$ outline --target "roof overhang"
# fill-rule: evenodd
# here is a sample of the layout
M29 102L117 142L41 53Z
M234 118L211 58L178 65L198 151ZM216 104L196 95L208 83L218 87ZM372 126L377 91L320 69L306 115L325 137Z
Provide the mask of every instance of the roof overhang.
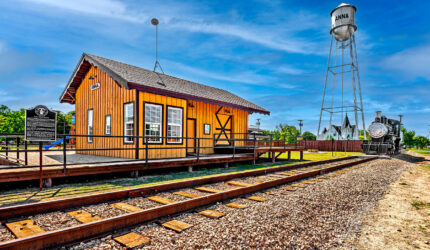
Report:
M75 104L75 95L78 88L92 66L98 67L115 80L118 84L123 86L127 89L136 89L140 91L163 95L182 99L199 101L212 104L244 110L250 113L258 113L270 115L270 111L262 109L257 109L231 103L211 99L197 96L180 93L176 92L129 82L119 75L111 70L95 59L83 53L74 71L60 97L60 103L66 103Z
M128 85L127 81L120 76L103 65L96 60L90 57L83 53L72 75L67 84L60 97L60 103L66 103L75 104L75 94L79 86L82 82L92 65L93 66L98 67L108 74L119 84L123 86L128 90Z

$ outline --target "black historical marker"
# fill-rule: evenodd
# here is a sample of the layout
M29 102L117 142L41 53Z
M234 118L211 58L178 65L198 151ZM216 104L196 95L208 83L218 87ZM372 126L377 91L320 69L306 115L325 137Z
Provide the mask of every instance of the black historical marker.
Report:
M56 141L56 121L57 113L49 110L46 106L38 105L34 109L26 110L26 120L25 135L25 139L29 141Z

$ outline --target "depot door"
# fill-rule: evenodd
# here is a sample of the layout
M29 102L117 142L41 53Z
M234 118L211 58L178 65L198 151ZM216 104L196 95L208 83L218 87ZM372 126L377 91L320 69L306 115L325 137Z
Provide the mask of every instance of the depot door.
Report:
M215 145L231 145L231 140L230 142L232 131L232 119L233 119L232 115L223 113L225 114L220 113L222 106L215 114L216 118L215 135Z
M196 138L196 121L197 120L188 118L187 121L187 135L186 133L187 141L187 153L194 153L196 152L195 148L196 144L196 140L193 138Z

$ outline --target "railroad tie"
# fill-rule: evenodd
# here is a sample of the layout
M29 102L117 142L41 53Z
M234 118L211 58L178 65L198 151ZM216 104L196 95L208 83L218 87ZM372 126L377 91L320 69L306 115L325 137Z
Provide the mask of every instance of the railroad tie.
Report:
M266 200L266 198L257 196L251 196L247 198L247 199L259 202L262 202Z
M146 198L152 201L166 205L171 204L176 202L176 201L168 199L169 198L165 198L160 196L150 196L152 197L148 197Z
M114 240L122 245L123 245L129 249L130 249L148 244L149 242L150 244L150 239L139 234L132 232L118 237L114 237Z
M280 188L287 191L295 191L296 189L296 188L289 186L287 186L285 187Z
M231 203L226 204L226 206L234 208L243 209L247 207L247 205L235 202L231 202Z
M129 213L132 213L142 211L143 209L128 204L126 203L121 202L112 204L110 204L114 207Z
M224 213L212 210L205 210L200 212L199 213L199 214L212 219L219 219L221 217L225 215Z
M309 181L302 181L299 183L308 184L312 184L310 185L315 184L315 182Z
M193 188L199 191L210 193L219 193L224 192L224 190L220 190L211 188L203 187L196 187L198 188Z
M318 182L322 182L322 180L321 179L313 178L314 179L309 179L309 181Z
M226 183L233 186L246 187L252 186L252 184L242 182L236 181L227 181Z
M176 220L172 220L167 222L166 222L161 225L164 227L173 230L179 233L180 233L185 230L191 228L193 225L188 224L184 222Z
M6 226L17 238L23 238L34 235L42 233L46 232L45 231L37 225L35 223L33 220L22 220L24 221L20 221L9 223L7 223Z
M306 184L293 184L290 186L297 187L303 188L307 186Z
M182 191L177 191L179 192L174 192L173 194L179 195L190 198L196 198L203 197L203 195L202 195L191 193L186 192Z
M67 214L69 215L80 222L86 224L84 223L88 223L100 220L102 219L98 216L94 216L91 214L83 210L75 210L77 211L68 212Z

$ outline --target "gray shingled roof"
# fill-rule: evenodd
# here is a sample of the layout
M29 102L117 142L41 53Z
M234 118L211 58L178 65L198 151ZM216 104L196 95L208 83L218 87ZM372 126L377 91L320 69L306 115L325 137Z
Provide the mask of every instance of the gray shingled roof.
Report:
M172 93L177 94L181 97L205 101L213 102L217 104L226 104L226 106L232 105L231 106L245 109L251 112L257 112L266 114L270 114L269 111L259 106L244 99L225 90L208 86L160 73L124 63L101 57L84 53L80 63L87 61L95 66L99 67L106 72L119 83L123 85L127 88L138 88L141 86L143 90L147 89L160 90L160 94L165 93Z

